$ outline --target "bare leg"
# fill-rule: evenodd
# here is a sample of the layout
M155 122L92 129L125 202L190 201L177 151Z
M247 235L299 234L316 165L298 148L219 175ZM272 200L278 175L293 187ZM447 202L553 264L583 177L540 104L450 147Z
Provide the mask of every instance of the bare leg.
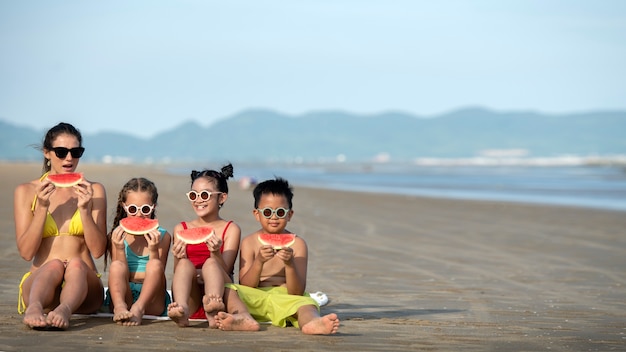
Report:
M60 299L60 303L55 309L48 313L47 319L48 325L61 329L68 329L70 318L72 313L78 310L85 300L87 296L89 286L87 278L88 272L92 271L79 257L71 260L67 263L64 277L65 281L65 285L61 291Z
M132 300L132 296L130 294L130 288L128 283L129 275L127 263L120 261L113 261L110 266L109 273L109 279L108 283L109 289L109 294L111 298L111 305L113 309L113 321L121 325L132 317L131 313L128 309L128 302Z
M203 265L202 270L202 275L204 282L205 295L202 300L205 313L210 328L217 328L214 318L218 312L226 310L223 302L224 288L223 271L219 264L212 258L208 258Z
M299 308L297 313L298 323L301 329L304 334L322 334L320 335L335 334L338 330L340 321L335 313L328 314L324 316L320 317L316 306L312 305L307 305Z
M143 314L161 315L165 308L165 284L164 267L161 261L157 259L152 259L147 262L145 276L140 294L136 302L132 305L130 310L131 314L131 318L123 325L128 326L132 326L141 325Z
M63 262L57 260L46 263L28 277L23 285L23 295L27 307L23 320L24 324L32 328L43 328L48 326L47 318L44 314L46 308L50 307L53 303L58 294L57 288L61 285L65 269Z
M260 325L249 313L246 306L241 300L235 290L226 288L225 291L225 297L227 305L227 311L230 313L222 312L218 313L215 318L215 322L218 328L225 331L256 331L260 330Z
M174 301L168 307L168 316L181 327L189 326L190 302L195 302L192 292L194 287L197 287L196 270L192 262L187 259L180 259L175 269L172 285L172 292ZM197 306L191 308L197 309Z

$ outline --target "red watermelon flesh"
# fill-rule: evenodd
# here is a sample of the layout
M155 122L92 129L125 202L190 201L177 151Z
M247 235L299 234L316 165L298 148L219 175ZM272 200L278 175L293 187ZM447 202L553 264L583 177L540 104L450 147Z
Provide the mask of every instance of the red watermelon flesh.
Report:
M120 220L119 225L123 228L126 233L133 235L143 235L153 230L158 228L159 224L158 219L153 219L137 217L127 217Z
M259 242L263 245L271 245L273 249L278 250L289 247L295 243L295 239L296 235L288 233L282 234L271 234L265 233L263 234L259 234L258 237Z
M177 237L182 241L187 244L199 244L208 241L210 237L215 235L214 231L212 227L196 227L194 228L189 228L181 230L176 233Z
M57 187L71 187L81 182L83 178L83 173L65 173L61 174L50 174L46 177Z

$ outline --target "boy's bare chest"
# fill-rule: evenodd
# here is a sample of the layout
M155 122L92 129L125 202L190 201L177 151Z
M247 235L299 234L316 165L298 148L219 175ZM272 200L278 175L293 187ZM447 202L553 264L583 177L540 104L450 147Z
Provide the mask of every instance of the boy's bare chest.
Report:
M278 257L274 257L265 263L262 271L261 276L266 278L274 276L284 278L285 276L285 265L283 261Z

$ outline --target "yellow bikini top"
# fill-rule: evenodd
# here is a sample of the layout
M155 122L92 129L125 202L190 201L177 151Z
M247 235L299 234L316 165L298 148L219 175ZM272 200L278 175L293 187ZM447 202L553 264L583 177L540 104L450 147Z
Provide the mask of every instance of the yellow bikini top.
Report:
M82 221L78 210L77 208L71 219L69 225L69 232L65 233L60 233L56 223L50 212L47 212L46 220L44 226L42 234L42 238L54 237L59 236L65 235L74 236L84 236L84 230L82 225ZM31 208L31 211L34 211L37 199L37 195L35 195ZM48 173L45 173L40 179L40 181L44 180L47 177Z

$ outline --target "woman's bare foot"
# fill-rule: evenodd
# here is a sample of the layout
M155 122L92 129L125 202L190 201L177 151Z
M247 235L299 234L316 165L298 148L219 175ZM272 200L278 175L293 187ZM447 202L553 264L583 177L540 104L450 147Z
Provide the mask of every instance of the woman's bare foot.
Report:
M249 315L241 314L232 314L224 312L219 312L215 317L215 322L218 329L226 331L256 331L260 330L260 324Z
M48 326L47 320L44 314L43 307L39 304L32 304L27 307L24 317L23 323L31 328L44 328Z
M225 306L223 302L222 298L216 295L205 295L202 300L203 302L203 306L209 327L210 328L217 328L215 318L217 313L221 312L225 310Z
M46 320L49 326L56 328L65 330L69 327L69 323L72 313L71 308L63 303L58 306L52 311L48 313Z
M312 320L300 328L304 334L321 334L325 335L330 334L335 334L337 331L340 323L339 319L335 313L332 313Z
M188 307L184 307L180 305L176 302L173 302L168 305L168 317L174 321L180 327L185 327L189 326L189 318Z

